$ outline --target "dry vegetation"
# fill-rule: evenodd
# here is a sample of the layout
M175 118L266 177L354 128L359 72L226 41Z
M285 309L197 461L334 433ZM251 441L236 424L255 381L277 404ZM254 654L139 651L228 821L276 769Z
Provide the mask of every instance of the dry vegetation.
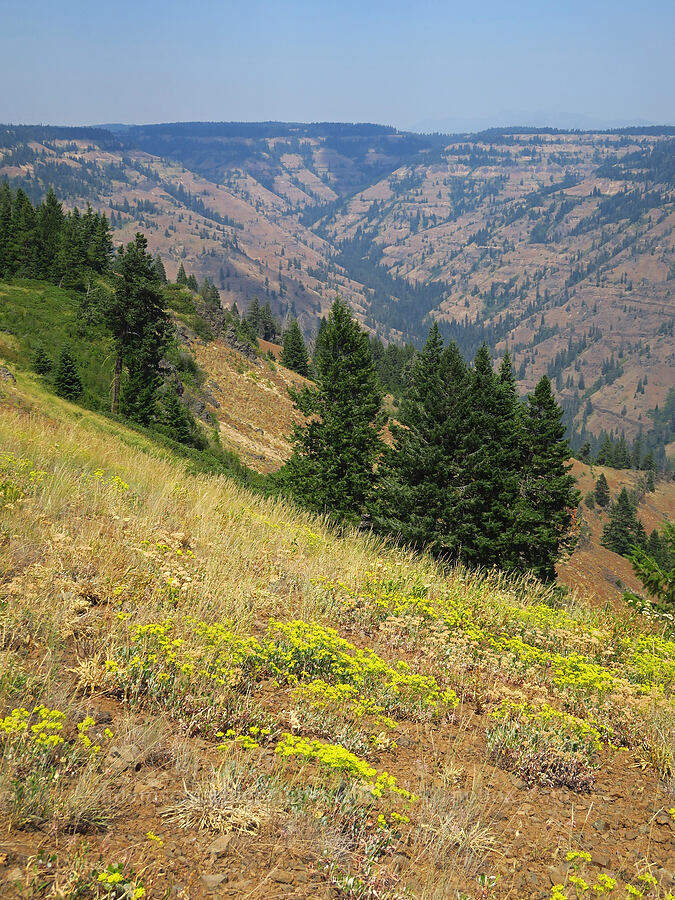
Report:
M281 503L256 498L224 478L187 476L180 464L138 435L47 395L26 375L3 385L0 403L0 834L2 896L38 897L456 898L571 898L586 895L669 897L675 886L674 706L675 645L642 618L592 609L575 595L563 605L536 583L441 569L358 533L334 534L320 522Z

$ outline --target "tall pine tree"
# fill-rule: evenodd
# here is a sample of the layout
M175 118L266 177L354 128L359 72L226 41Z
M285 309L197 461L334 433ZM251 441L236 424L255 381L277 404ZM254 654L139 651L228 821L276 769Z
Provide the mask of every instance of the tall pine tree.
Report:
M344 301L337 297L315 350L316 386L292 394L296 406L307 418L306 424L295 426L293 436L294 452L285 469L283 477L291 493L305 506L339 521L354 523L359 521L374 483L374 467L383 447L378 433L383 422L381 390L372 359L367 335L361 330Z
M581 499L568 463L571 453L562 422L563 411L556 401L548 378L543 376L528 399L527 409L522 421L523 433L523 454L521 484L521 497L515 518L514 544L521 555L522 567L532 571L541 579L547 581L555 579L555 563L563 550L572 551L576 537L573 530L575 508Z
M287 368L304 376L309 376L309 363L307 350L301 330L296 319L292 319L290 325L283 335L283 347L281 357L281 363Z

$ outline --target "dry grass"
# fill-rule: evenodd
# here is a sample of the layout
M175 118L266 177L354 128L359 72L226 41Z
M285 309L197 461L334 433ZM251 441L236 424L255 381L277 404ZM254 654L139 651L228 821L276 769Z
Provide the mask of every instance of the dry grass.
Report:
M29 803L22 800L12 821L30 843L47 835L55 847L86 832L105 863L130 859L161 897L171 858L186 855L197 872L201 831L235 833L239 853L250 869L250 885L269 885L270 846L292 850L325 882L321 860L334 859L333 878L364 883L362 897L395 897L405 882L414 896L439 898L475 887L477 874L501 871L503 847L512 838L522 796L485 757L486 717L502 699L566 702L551 686L546 670L529 671L413 609L381 620L364 584L368 579L391 580L393 592L439 598L474 611L487 635L514 634L539 646L596 653L599 633L622 639L636 633L636 622L590 608L576 595L559 612L572 623L564 633L528 613L552 611L556 598L530 579L510 580L496 573L448 572L433 562L354 531L337 536L322 522L278 501L256 497L224 478L187 475L181 465L140 436L47 395L29 377L21 376L16 387L4 388L0 418L0 449L47 475L32 480L25 474L26 498L12 510L0 510L0 713L41 703L65 711L70 724L90 715L113 729L95 764L74 770ZM300 711L291 684L264 678L216 689L203 678L171 705L162 694L133 696L109 678L105 661L129 658L134 625L173 620L172 634L187 655L200 650L191 622L226 623L237 635L262 637L269 616L284 620L299 618L335 627L356 646L372 648L389 662L404 661L412 670L446 679L460 698L459 707L438 720L427 714L368 730L366 716L353 728L333 710L324 715ZM393 794L376 802L365 786L309 763L280 765L273 744L283 730L345 745L420 797L410 804ZM655 745L672 748L672 716L656 696L635 697L627 686L592 709L619 718L629 709L636 728ZM224 708L234 723L272 722L272 734L254 750L217 748L215 717ZM3 814L6 818L17 760L7 760L0 772ZM145 837L157 831L176 849L168 857ZM664 809L669 781L645 782ZM72 879L65 864L49 890L66 890ZM658 761L652 760L643 772L631 768L631 778L650 779ZM146 790L165 798L166 808L142 799ZM349 591L356 599L349 605L338 600ZM542 865L531 857L523 866ZM77 739L71 724L67 740Z

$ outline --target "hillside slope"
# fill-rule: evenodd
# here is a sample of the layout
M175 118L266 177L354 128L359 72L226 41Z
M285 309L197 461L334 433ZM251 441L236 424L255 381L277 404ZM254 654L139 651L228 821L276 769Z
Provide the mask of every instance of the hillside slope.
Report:
M181 123L162 126L139 126L116 135L90 129L0 128L0 173L36 197L52 182L69 203L89 203L113 216L115 240L128 241L138 229L146 232L152 249L161 253L171 278L181 262L200 279L208 276L219 286L224 304L245 307L254 296L270 301L277 315L295 314L310 335L337 291L347 297L362 321L385 338L423 340L433 317L469 356L483 340L513 353L523 391L530 389L544 371L553 378L578 442L606 430L632 437L653 427L653 410L663 408L670 391L675 353L673 292L674 141L669 128L596 134L501 129L477 135L434 137L402 134L379 126ZM670 424L664 443L675 440Z
M552 884L566 885L557 895L573 898L575 871L593 885L616 878L664 899L675 886L673 795L675 646L635 617L591 609L581 600L561 609L536 585L447 571L358 534L334 535L322 523L278 502L259 499L224 477L190 476L180 461L139 434L45 393L32 377L19 373L0 382L0 694L5 717L0 722L0 876L5 897L99 897L125 883L131 896L248 897L423 897L550 897Z

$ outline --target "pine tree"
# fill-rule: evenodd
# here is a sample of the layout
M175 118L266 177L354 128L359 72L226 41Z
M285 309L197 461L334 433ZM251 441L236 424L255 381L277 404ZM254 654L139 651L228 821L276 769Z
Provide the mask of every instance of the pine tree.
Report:
M513 534L514 522L513 514L519 494L520 443L519 438L519 411L511 384L503 383L493 371L489 349L484 343L476 355L473 368L470 372L467 409L462 429L462 457L458 483L458 500L454 515L454 531L463 561L472 566L499 566L505 569L520 568L519 556Z
M309 375L309 365L307 349L304 340L303 336L296 319L292 319L289 327L284 334L283 339L283 347L280 361L285 367L306 377Z
M156 394L159 378L159 364L169 333L169 321L166 313L162 291L156 276L153 257L147 252L147 241L144 235L137 233L134 241L120 249L116 263L115 291L108 299L104 312L105 321L113 336L116 350L115 373L113 386L112 411L119 411L141 424L147 424L154 417ZM128 376L122 395L121 387L123 366L127 367Z
M574 511L581 497L575 486L575 478L570 473L571 466L567 463L571 453L562 422L563 411L556 401L548 378L543 376L528 399L527 412L523 421L523 448L524 454L519 511L515 518L517 527L512 539L520 551L523 567L533 572L544 581L555 580L555 564L562 550L572 550L577 536L573 535Z
M12 205L13 201L12 194L7 180L0 181L0 278L4 278L9 277L12 273Z
M247 309L246 314L246 318L253 334L256 338L260 334L261 312L259 301L257 297L254 297Z
M378 483L370 508L374 529L380 532L392 534L408 544L443 555L456 555L459 549L454 530L455 507L457 503L458 422L453 420L453 412L458 419L465 408L468 388L468 372L454 344L444 350L437 324L433 324L425 346L413 361L409 388L402 401L398 414L399 424L392 424L393 447L386 450L378 474Z
M35 211L30 200L24 191L19 188L16 192L12 208L12 214L10 248L10 273L21 278L30 278L37 277L38 273L37 221Z
M81 396L83 389L82 382L78 372L77 365L70 349L66 345L62 350L59 357L55 373L54 382L54 387L57 395L71 401L75 401Z
M614 465L614 446L609 436L605 434L605 435L596 459L596 464L611 467Z
M650 536L647 548L636 548L631 555L630 559L633 569L649 596L653 598L653 602L656 609L671 616L675 613L675 523L669 522L664 525L663 534L658 540L658 547L654 546L653 536L654 532Z
M624 434L621 436L614 449L613 460L614 467L618 469L626 469L631 468L632 464L631 455L628 448Z
M33 370L40 375L47 375L51 373L52 369L52 362L46 352L44 346L40 345L36 348L33 358Z
M635 507L626 488L623 488L619 494L616 501L610 506L609 518L603 529L601 542L603 546L623 556L629 556L635 547L645 544L644 528L637 518Z
M65 217L61 206L52 188L50 186L44 201L38 210L37 221L38 259L37 265L39 277L52 281L58 281L59 275L59 254Z
M308 419L304 425L296 425L293 434L294 453L285 468L284 479L293 496L310 509L327 514L337 521L358 522L375 481L374 466L383 448L378 432L383 422L381 390L371 355L367 336L354 320L348 307L340 298L336 298L315 352L317 379L316 387L306 387L292 395L296 406Z
M192 291L196 293L199 291L199 287L198 282L194 274L192 272L187 279L187 287Z
M153 266L157 280L160 284L167 284L167 278L165 268L160 254L158 252L154 258Z
M601 508L605 508L610 503L610 490L604 473L601 472L595 484L594 493L595 501Z
M199 449L204 449L205 443L196 422L192 414L181 401L175 389L170 387L162 400L158 423L161 430L174 440L187 446L193 446Z
M185 270L183 263L181 262L177 273L176 280L176 284L187 286L188 282L187 276Z

